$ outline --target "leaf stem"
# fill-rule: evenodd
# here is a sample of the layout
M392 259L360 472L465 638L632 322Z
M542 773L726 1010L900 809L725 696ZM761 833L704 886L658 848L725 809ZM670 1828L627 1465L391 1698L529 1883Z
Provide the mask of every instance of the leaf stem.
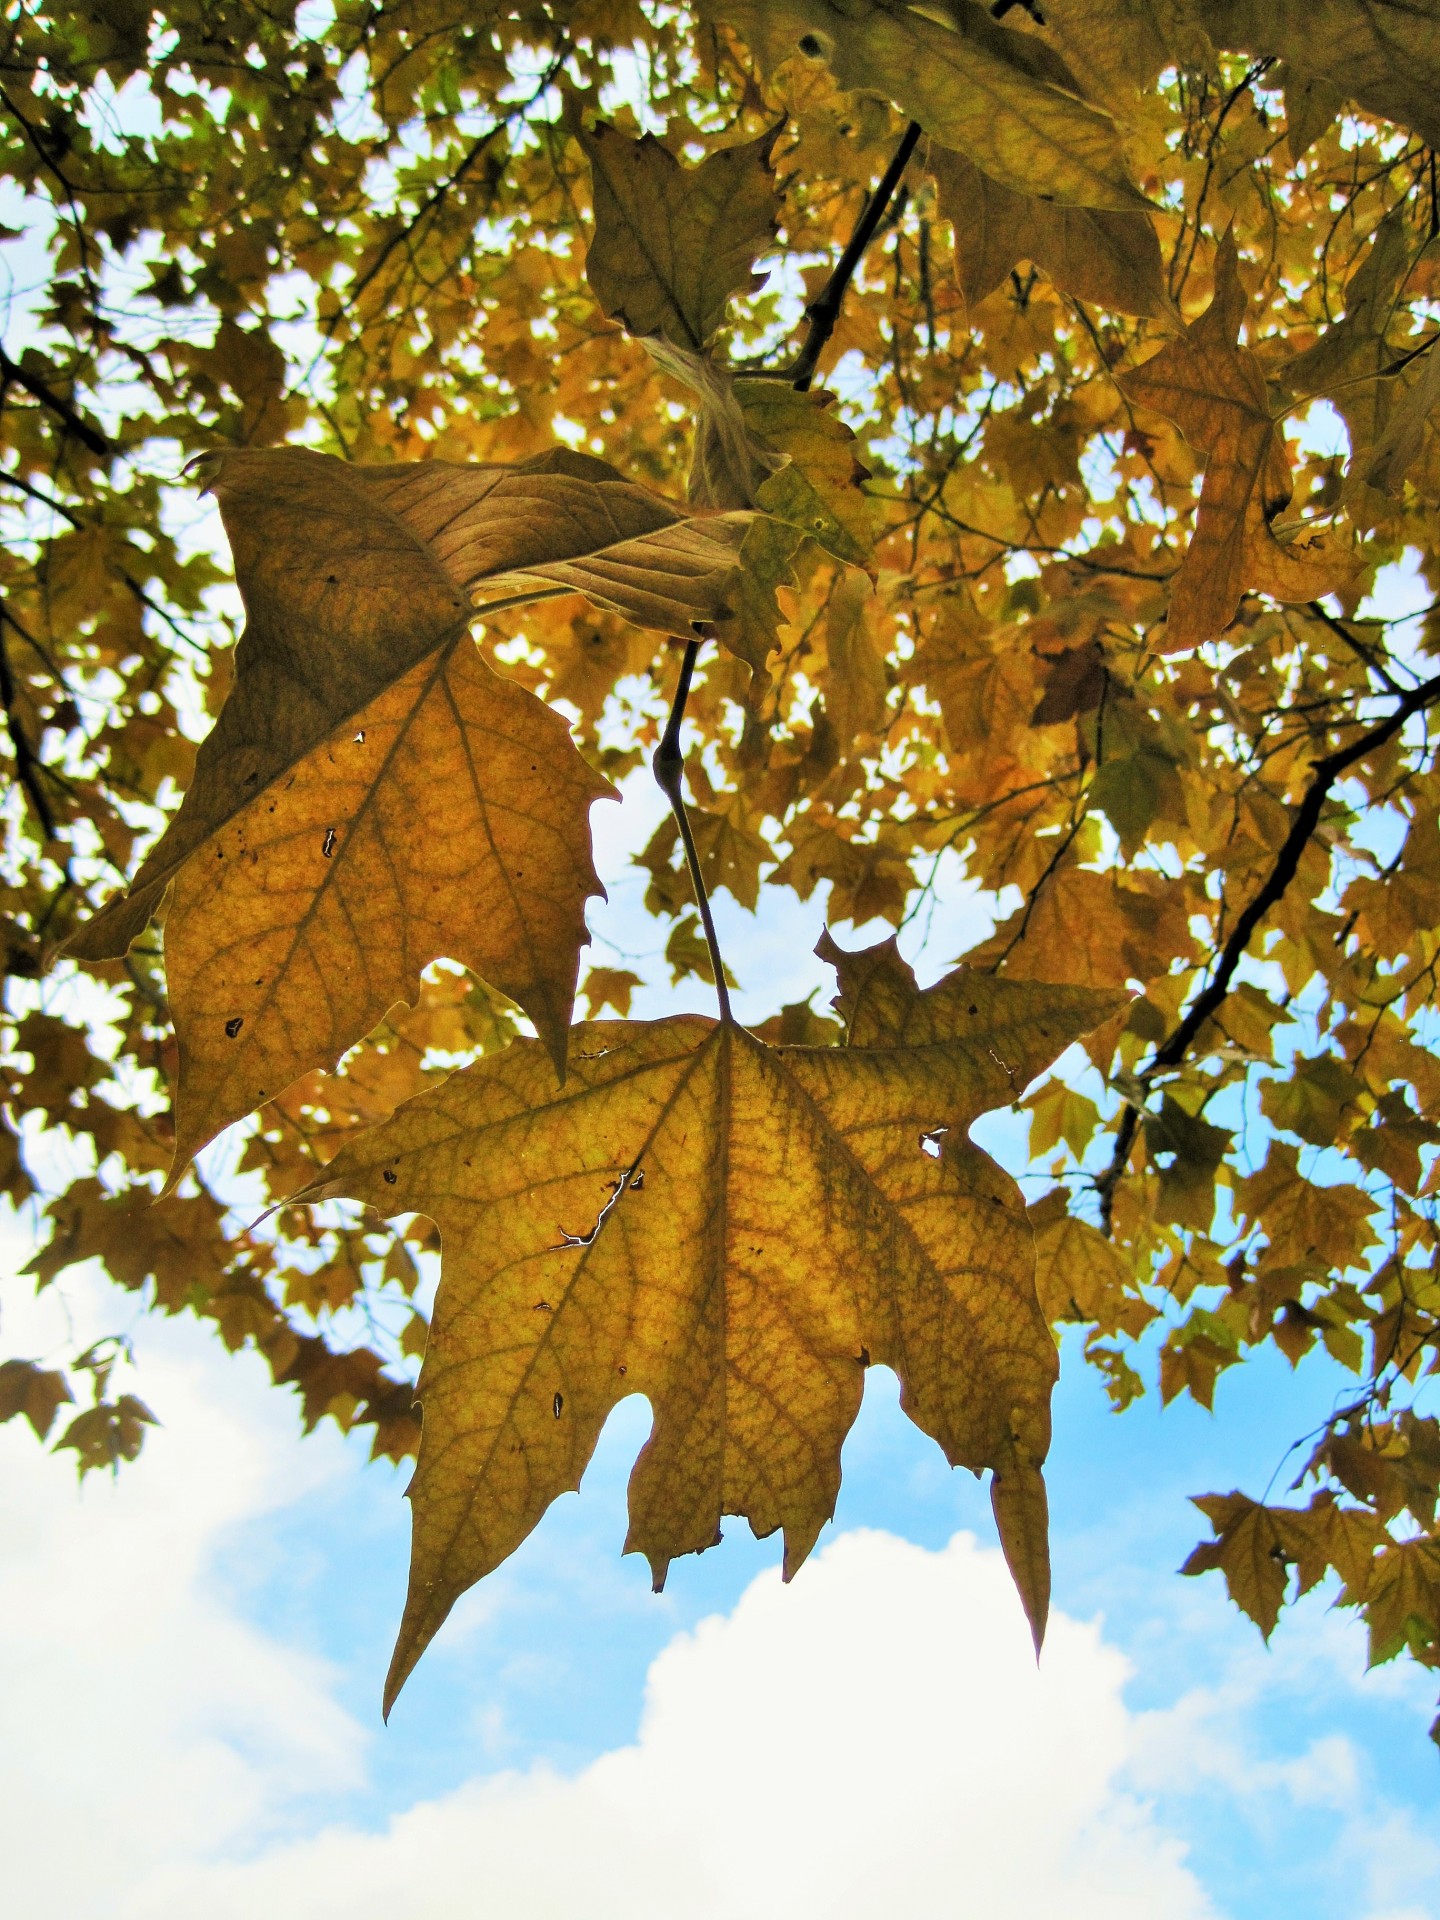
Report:
M805 317L809 324L808 335L789 377L795 390L809 391L821 354L836 328L847 288L907 166L922 131L919 123L911 120L874 195L869 199L851 238L820 295L806 309Z
M697 637L687 643L674 700L664 733L651 762L656 781L669 801L680 833L710 957L722 1024L733 1025L725 968L697 850L683 796L684 758L680 737L687 701L701 642Z
M805 310L809 329L800 354L788 376L796 391L809 391L821 353L835 330L848 286L895 193L923 129L913 120L908 126L885 173L865 207L850 240L819 297ZM722 1024L734 1023L725 972L712 912L683 795L684 760L680 734L701 641L697 638L687 642L676 692L664 734L651 762L655 778L669 801L678 826L710 956Z

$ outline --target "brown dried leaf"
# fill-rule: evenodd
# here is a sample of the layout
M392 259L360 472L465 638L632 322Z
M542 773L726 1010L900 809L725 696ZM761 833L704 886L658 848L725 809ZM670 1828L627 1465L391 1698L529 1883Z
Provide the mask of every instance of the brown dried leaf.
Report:
M175 1178L206 1140L314 1066L329 1066L399 1000L415 996L420 969L441 955L460 960L524 1007L562 1064L587 895L598 890L589 853L588 806L609 790L578 755L559 716L484 665L468 635L473 591L495 603L575 590L637 623L684 634L722 614L745 516L687 517L600 461L560 449L514 466L400 465L358 468L306 450L214 456L213 474L248 615L232 692L201 752L185 804L129 889L79 932L73 950L90 958L121 953L174 885L165 934L169 988L181 1051Z
M928 164L937 184L941 213L953 226L955 273L968 307L973 307L1006 281L1019 260L1029 260L1042 269L1060 288L1109 311L1144 316L1155 316L1172 308L1162 280L1160 246L1147 210L1109 211L1067 205L1008 188L956 152L932 142Z

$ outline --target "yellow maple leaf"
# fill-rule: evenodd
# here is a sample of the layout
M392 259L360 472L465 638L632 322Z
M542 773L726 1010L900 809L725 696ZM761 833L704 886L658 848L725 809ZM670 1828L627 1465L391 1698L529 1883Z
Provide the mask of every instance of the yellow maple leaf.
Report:
M651 133L632 140L602 121L592 131L576 130L592 169L595 230L586 259L586 276L603 312L637 338L656 335L697 352L708 344L722 323L729 298L764 283L753 271L755 258L773 241L780 203L770 159L780 124L756 139L710 153L699 166L687 168Z
M998 24L976 0L946 0L943 8L893 7L882 0L839 8L827 0L702 0L701 17L736 26L769 61L795 51L827 62L840 86L887 97L940 141L961 150L1007 186L1084 206L1125 209L1146 204L1126 175L1119 132L1110 114L1086 100L1079 82L1061 57L1041 41Z
M959 153L933 142L927 163L937 185L941 212L950 221L955 237L954 260L956 276L968 307L973 307L1006 281L1019 260L1029 260L1044 270L1059 288L1114 312L1150 316L1170 310L1171 304L1162 280L1160 244L1146 210L1114 211L1071 206L1007 188Z
M388 1705L459 1594L512 1553L559 1493L577 1486L611 1408L633 1391L650 1398L655 1426L631 1479L628 1548L648 1556L658 1587L673 1556L712 1546L725 1512L746 1516L758 1536L783 1528L787 1576L803 1561L835 1506L842 1441L858 1410L867 1364L895 1368L905 1409L957 1465L989 1470L1001 1539L1038 1639L1044 1627L1049 1582L1043 1479L1056 1353L1035 1296L1030 1231L1012 1182L965 1140L965 1129L1113 1009L1116 995L978 979L962 969L890 1017L860 1022L871 1044L836 1046L771 1048L733 1024L685 1016L648 1023L599 1022L576 1028L563 1092L540 1045L523 1040L463 1071L345 1148L307 1199L343 1194L389 1213L421 1211L440 1227L445 1261L420 1388L425 1432L415 1481L412 1583L386 1695Z
M1282 601L1305 602L1331 591L1354 572L1350 557L1308 537L1282 543L1272 525L1292 493L1288 457L1271 408L1264 374L1255 353L1237 343L1247 305L1232 231L1227 230L1216 257L1214 298L1204 314L1142 366L1116 376L1126 398L1173 421L1191 447L1206 456L1204 479L1190 544L1173 583L1163 645L1168 652L1191 649L1221 633L1230 624L1245 590L1255 587Z
M1209 1518L1217 1537L1194 1548L1179 1571L1190 1576L1217 1569L1223 1572L1230 1597L1256 1624L1268 1641L1285 1600L1289 1577L1287 1544L1272 1510L1237 1491L1227 1495L1195 1496L1194 1502Z

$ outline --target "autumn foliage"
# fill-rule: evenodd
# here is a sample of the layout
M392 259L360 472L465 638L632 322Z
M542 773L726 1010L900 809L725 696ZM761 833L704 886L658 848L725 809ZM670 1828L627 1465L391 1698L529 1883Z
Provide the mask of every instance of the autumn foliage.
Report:
M1354 1382L1317 1381L1315 1431L1277 1494L1200 1494L1210 1532L1184 1571L1215 1569L1267 1636L1288 1599L1328 1578L1367 1622L1372 1656L1440 1664L1437 1190L1440 795L1432 746L1440 583L1440 7L1427 0L1046 0L1042 7L964 0L579 0L338 0L331 9L73 0L5 27L0 100L14 292L0 371L0 684L7 763L1 1187L40 1224L39 1285L90 1259L155 1312L197 1314L298 1394L306 1428L328 1417L416 1464L411 1588L390 1697L462 1591L501 1561L582 1473L611 1407L640 1391L655 1419L631 1481L629 1545L664 1570L739 1513L800 1564L832 1511L867 1365L893 1367L907 1413L958 1464L989 1473L999 1535L1038 1640L1050 1592L1042 1470L1061 1327L1121 1409L1148 1389L1213 1405L1219 1376L1272 1342L1296 1368L1322 1353ZM824 923L905 927L965 882L992 908L993 931L922 990L891 939L821 942L838 998L738 1025L709 900L791 887ZM628 1018L641 974L587 942L592 805L652 767L674 810L640 857L663 971L714 983L717 1017ZM120 1342L0 1362L0 1406L93 1468L135 1457L152 1417ZM1024 1189L967 1137L982 1113L1019 1102L1030 1128ZM234 576L195 533L197 488L218 505Z

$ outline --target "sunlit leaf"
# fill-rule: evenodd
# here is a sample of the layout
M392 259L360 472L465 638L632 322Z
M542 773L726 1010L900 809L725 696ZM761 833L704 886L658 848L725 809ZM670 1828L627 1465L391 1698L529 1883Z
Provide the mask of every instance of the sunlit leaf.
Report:
M866 1365L892 1365L902 1378L902 1405L956 1464L995 1470L1001 1536L1038 1637L1049 1598L1042 1481L1055 1353L1034 1296L1029 1228L999 1185L977 1182L964 1130L1112 1007L1113 996L973 982L962 974L921 996L880 1046L849 1046L773 1050L736 1027L684 1016L648 1024L597 1023L576 1029L568 1088L560 1093L542 1048L524 1041L456 1076L344 1150L323 1186L391 1212L422 1211L441 1227L445 1266L420 1388L425 1434L416 1480L411 1590L387 1697L393 1696L460 1593L514 1550L558 1493L577 1485L610 1409L632 1391L650 1397L656 1426L631 1479L629 1549L646 1553L659 1584L672 1557L714 1545L724 1513L743 1514L758 1534L784 1529L787 1573L799 1567L835 1506L841 1441L857 1413Z

